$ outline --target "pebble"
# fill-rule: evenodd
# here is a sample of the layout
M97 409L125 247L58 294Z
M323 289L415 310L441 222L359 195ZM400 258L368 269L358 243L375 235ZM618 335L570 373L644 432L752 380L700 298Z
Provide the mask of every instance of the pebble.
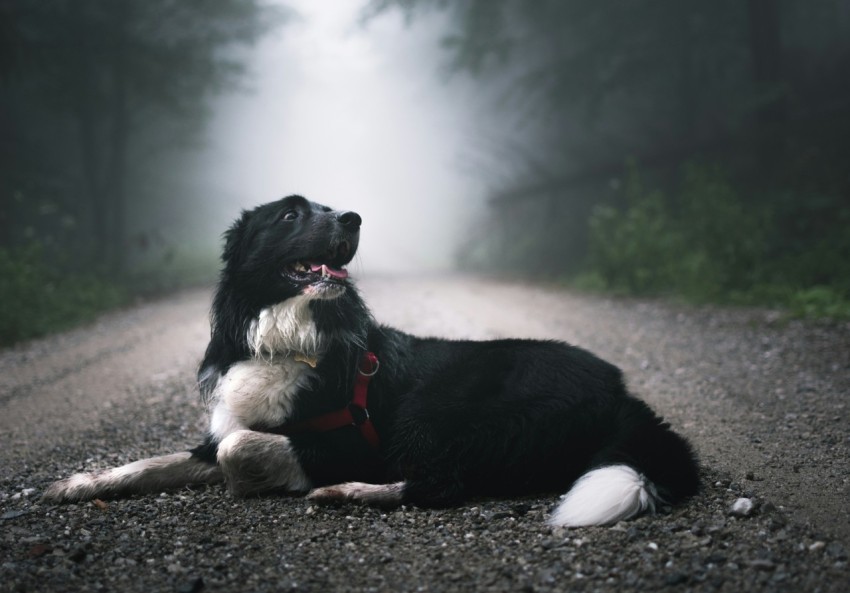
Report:
M7 511L0 515L0 519L7 520L17 518L26 515L28 511L22 510L10 510L12 511Z
M185 583L178 588L178 593L199 593L204 589L205 585L202 577L198 577Z
M832 542L827 545L825 550L827 555L831 557L836 559L841 560L847 559L847 555L846 551L842 545L838 542Z
M749 561L749 566L758 570L769 571L774 570L776 565L773 561L766 559L757 559Z
M745 517L752 515L755 506L753 500L749 498L737 498L731 506L729 512L732 515Z

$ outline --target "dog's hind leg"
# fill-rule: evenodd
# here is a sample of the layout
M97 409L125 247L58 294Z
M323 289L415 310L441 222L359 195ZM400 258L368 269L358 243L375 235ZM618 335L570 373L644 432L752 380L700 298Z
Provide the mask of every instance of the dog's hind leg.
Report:
M308 494L307 498L320 503L357 502L369 505L389 508L399 506L402 502L405 482L398 482L387 484L370 484L359 482L349 482L315 489Z
M76 474L68 478L51 484L42 496L42 500L49 503L76 502L100 498L110 498L123 495L157 492L191 485L219 483L224 479L221 470L217 465L203 460L189 452L181 452L137 461L123 466L98 472Z
M349 482L315 489L308 494L309 499L322 503L330 503L352 501L374 506L393 507L402 504L410 504L427 508L443 508L457 505L464 500L464 490L461 484L439 480L420 480L415 479L389 484L370 484L358 482Z
M237 496L246 496L281 488L294 492L306 492L313 486L300 464L287 437L279 435L248 430L237 430L224 438L218 446L217 458L223 472L227 486L231 493Z

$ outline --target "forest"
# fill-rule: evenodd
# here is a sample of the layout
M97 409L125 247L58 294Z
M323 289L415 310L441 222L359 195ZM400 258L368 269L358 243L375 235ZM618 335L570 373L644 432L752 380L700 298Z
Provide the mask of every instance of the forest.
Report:
M363 7L361 28L386 14L402 15L411 29L430 13L442 15L446 26L433 40L446 80L464 80L475 86L479 154L497 169L478 173L486 190L485 208L457 248L457 265L466 270L561 283L584 290L730 304L775 307L796 316L850 318L850 4L844 0L610 0L372 0ZM216 256L179 247L157 230L169 221L176 229L203 200L188 201L181 160L201 143L213 97L246 85L246 50L290 18L285 7L255 0L194 2L173 0L0 0L0 342L9 343L70 325L118 304L213 277ZM509 132L494 136L490 131L494 121Z
M189 256L176 265L174 247L156 229L162 218L180 211L184 198L179 179L174 179L175 162L199 143L208 113L208 100L221 90L242 85L245 66L236 49L250 45L286 16L253 0L196 2L169 0L41 0L37 2L6 0L0 3L0 127L0 278L0 344L60 329L138 296L170 290L208 276L215 257Z
M506 174L489 191L486 223L469 236L458 256L464 267L568 281L574 286L623 294L672 296L694 301L778 306L804 316L847 317L850 306L850 4L842 0L613 0L607 3L590 0L373 0L370 14L401 10L412 27L426 11L449 12L451 26L439 41L449 75L475 78L492 95L487 107L516 122L510 142L499 148Z

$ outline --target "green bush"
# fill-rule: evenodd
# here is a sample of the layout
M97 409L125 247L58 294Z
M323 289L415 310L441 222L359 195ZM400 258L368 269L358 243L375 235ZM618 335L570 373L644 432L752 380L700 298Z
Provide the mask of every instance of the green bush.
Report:
M797 291L791 295L789 304L791 312L796 316L822 318L846 319L850 318L850 301L845 294L839 292L828 286L815 286L810 288Z
M664 195L658 191L646 192L636 168L630 165L624 190L628 208L622 211L611 207L602 206L595 209L589 221L589 255L592 268L601 278L606 286L613 291L634 294L655 294L671 290L682 265L679 258L685 239L677 229L670 215Z
M98 312L125 302L127 293L118 285L93 275L71 274L62 265L49 261L41 247L36 243L23 248L11 249L0 249L0 310L0 344L6 344L60 330L94 317Z
M600 205L589 220L589 270L577 280L580 285L590 285L618 292L641 295L674 294L699 302L729 302L787 307L796 316L850 318L850 239L839 223L833 226L839 230L808 244L806 249L789 250L767 207L743 202L721 170L711 167L692 165L685 168L681 185L671 198L657 191L645 191L638 169L630 164L624 189L626 205L621 209Z

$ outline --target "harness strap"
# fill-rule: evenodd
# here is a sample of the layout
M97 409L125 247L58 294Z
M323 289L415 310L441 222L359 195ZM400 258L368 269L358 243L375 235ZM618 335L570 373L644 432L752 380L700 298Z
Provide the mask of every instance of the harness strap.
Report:
M377 372L380 366L377 356L371 352L366 352L363 356L360 363L355 381L352 401L344 408L290 425L283 426L280 433L286 436L293 436L313 432L325 432L349 426L357 426L363 437L373 449L378 449L380 445L379 437L369 414L367 406L368 386L371 379Z

